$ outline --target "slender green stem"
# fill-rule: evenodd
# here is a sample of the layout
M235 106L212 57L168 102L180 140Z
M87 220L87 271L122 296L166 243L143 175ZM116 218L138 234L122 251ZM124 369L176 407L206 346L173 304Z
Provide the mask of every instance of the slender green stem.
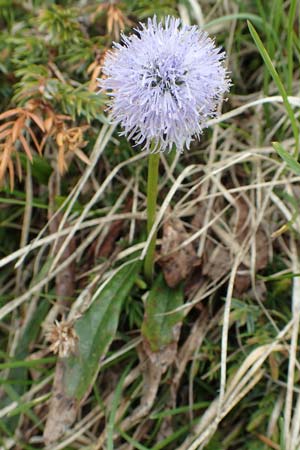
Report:
M159 153L149 153L148 169L147 192L147 232L149 236L149 234L155 221L156 213L157 192L158 184L158 176L159 160L160 156ZM149 246L145 257L144 264L144 271L145 277L148 282L152 281L154 261L154 257L156 240L156 234L155 232L149 244Z

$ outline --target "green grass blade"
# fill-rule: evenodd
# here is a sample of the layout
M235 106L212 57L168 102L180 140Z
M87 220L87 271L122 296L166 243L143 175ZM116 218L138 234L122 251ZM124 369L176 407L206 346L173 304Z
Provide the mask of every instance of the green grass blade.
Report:
M294 30L293 27L295 19L297 0L291 0L291 1L288 18L288 26L287 47L288 69L288 93L292 95L292 91L293 69L293 34Z
M272 142L273 146L276 151L283 160L296 175L300 175L300 165L294 157L283 148L281 144L277 142Z
M190 430L191 430L192 426L199 421L199 418L197 418L190 422L190 423L179 428L172 434L171 434L164 439L159 442L154 446L152 450L160 450L166 447L171 443L186 433Z
M25 403L21 403L17 406L11 411L8 414L9 418L14 416L22 413L22 414L26 413L36 406L44 402L49 399L50 395L50 393L49 393L40 397Z
M190 406L190 405L178 407L173 409L169 409L159 412L151 414L150 419L151 419L155 420L160 419L167 417L174 416L179 414L183 414L187 413L191 411L195 411L199 409L204 409L204 408L209 406L209 402L205 401L203 401L194 404Z
M134 439L126 433L120 429L118 429L118 431L122 437L126 440L135 448L139 450L149 450L149 448L139 443Z
M265 63L278 89L281 96L282 96L284 105L288 114L291 124L293 133L295 140L295 157L298 157L299 141L299 135L298 128L295 116L292 108L289 102L288 98L287 93L281 80L274 66L272 61L261 40L253 25L247 20L249 30L252 37L259 51L261 56Z
M42 366L45 364L52 363L56 361L58 359L55 357L46 357L48 358L44 358L33 360L27 360L22 361L20 360L12 361L0 364L0 370L2 370L12 368L16 368L23 367L30 368L35 367Z

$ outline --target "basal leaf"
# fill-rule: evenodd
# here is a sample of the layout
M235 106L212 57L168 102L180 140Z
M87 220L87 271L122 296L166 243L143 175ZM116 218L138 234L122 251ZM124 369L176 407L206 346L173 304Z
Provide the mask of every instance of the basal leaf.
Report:
M135 261L121 268L106 285L83 316L75 323L75 330L78 337L78 353L66 359L64 378L63 382L66 395L80 400L88 390L97 372L100 358L104 356L115 335L119 321L119 317L123 301L130 291L135 280L140 267L140 262Z
M157 351L170 344L174 341L173 327L183 318L183 312L170 312L184 304L183 303L183 290L182 285L174 289L168 287L164 280L162 273L155 282L149 294L146 304L144 321L142 327L142 333L149 343L152 351Z

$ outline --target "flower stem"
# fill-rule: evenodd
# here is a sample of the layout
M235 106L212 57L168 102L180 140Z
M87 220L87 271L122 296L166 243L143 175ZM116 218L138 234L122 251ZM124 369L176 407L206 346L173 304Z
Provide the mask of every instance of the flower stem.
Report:
M155 221L156 213L157 192L158 184L158 176L159 160L160 156L159 153L149 153L148 169L147 192L147 232L149 236L149 234ZM147 281L151 283L153 275L154 257L155 250L156 238L157 233L155 232L151 240L145 257L144 264L144 274Z

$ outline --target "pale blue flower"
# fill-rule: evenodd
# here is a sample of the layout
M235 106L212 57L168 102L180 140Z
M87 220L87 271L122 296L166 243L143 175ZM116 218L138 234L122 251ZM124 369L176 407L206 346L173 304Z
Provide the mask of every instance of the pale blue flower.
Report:
M215 46L213 40L196 26L185 26L180 19L168 17L162 22L157 23L156 17L148 20L147 25L141 24L141 29L135 30L136 34L127 37L122 35L121 44L114 42L114 49L107 54L103 68L104 78L98 81L102 90L106 90L112 98L110 103L111 117L114 123L119 123L123 129L122 134L133 140L147 150L158 151L170 150L174 144L178 151L182 151L185 147L189 148L193 136L199 137L209 118L216 115L216 109L224 93L228 91L230 83L224 63L225 53Z

